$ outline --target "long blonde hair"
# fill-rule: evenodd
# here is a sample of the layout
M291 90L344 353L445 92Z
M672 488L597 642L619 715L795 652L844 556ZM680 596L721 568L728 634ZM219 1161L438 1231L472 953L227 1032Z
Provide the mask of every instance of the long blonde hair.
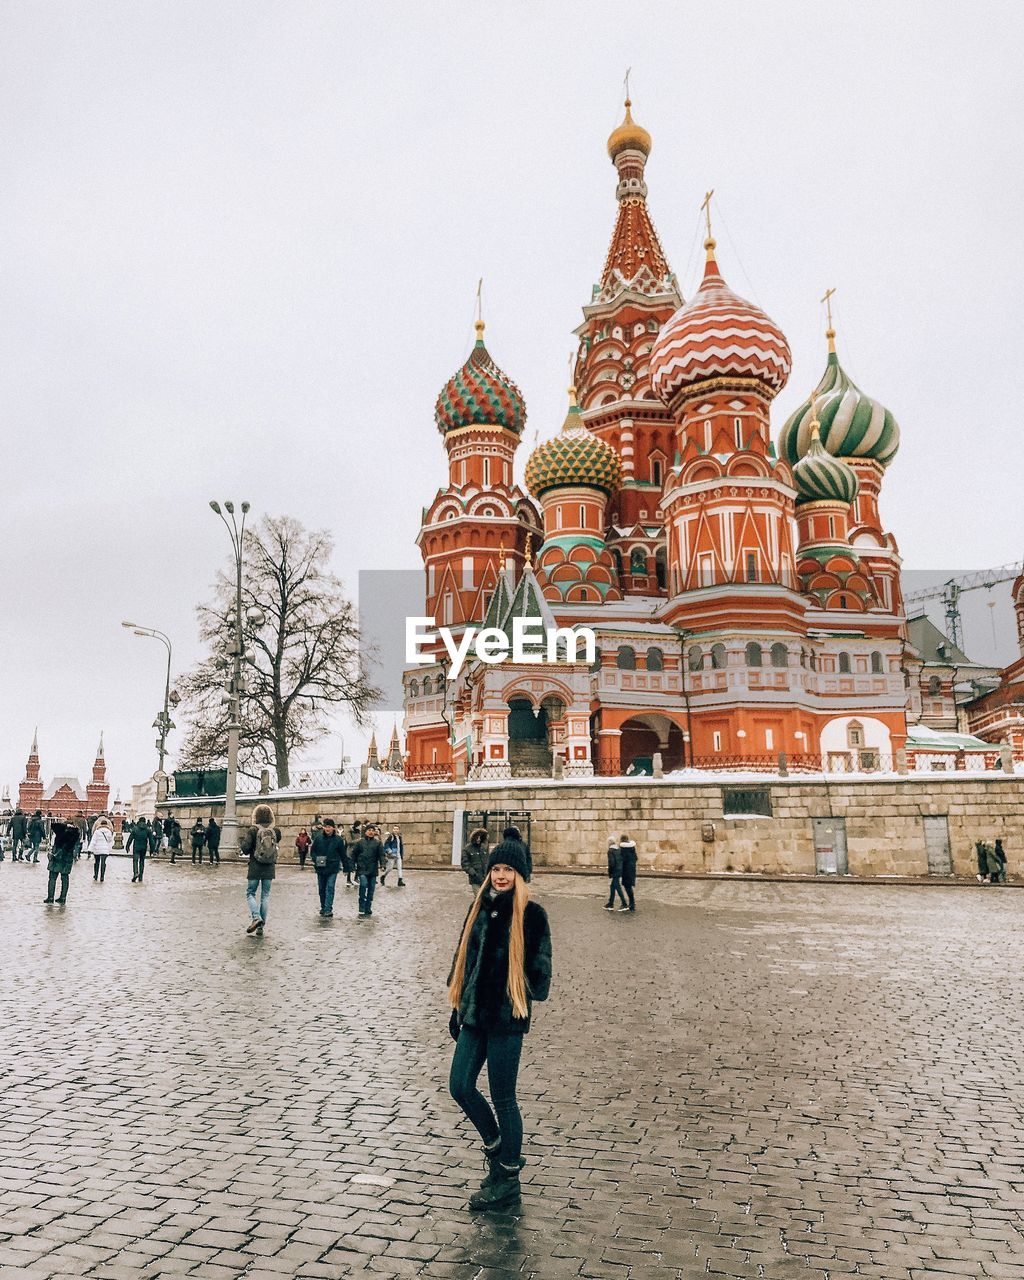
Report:
M524 925L525 910L529 899L529 888L518 872L514 872L513 903L509 939L509 956L507 990L511 1001L513 1014L517 1018L526 1018L528 1014L528 992L525 971L525 948ZM491 883L489 874L477 894L467 917L456 953L448 989L450 1007L458 1009L462 997L469 940Z

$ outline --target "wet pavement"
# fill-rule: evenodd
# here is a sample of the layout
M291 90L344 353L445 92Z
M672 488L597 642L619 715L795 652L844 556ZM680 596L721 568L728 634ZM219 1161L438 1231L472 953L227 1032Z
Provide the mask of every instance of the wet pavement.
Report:
M552 919L555 982L527 1040L519 1092L527 1133L522 1203L511 1212L473 1216L465 1206L483 1171L476 1144L446 1092L450 1054L443 981L469 896L458 873L409 873L407 889L378 889L373 920L357 921L355 893L339 887L333 922L319 919L312 875L288 868L274 884L266 936L246 937L243 868L151 865L141 888L130 884L130 860L115 861L98 887L84 861L74 871L67 907L43 907L44 868L0 864L6 962L0 972L0 1277L215 1277L257 1280L359 1276L655 1278L713 1276L815 1280L1024 1277L1023 895L997 889L641 880L635 917L601 911L603 880L545 875L534 884Z

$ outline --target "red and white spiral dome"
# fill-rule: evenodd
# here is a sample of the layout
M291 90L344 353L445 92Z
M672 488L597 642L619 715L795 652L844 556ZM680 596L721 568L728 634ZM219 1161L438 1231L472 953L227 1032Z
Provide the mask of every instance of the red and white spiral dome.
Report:
M733 293L721 276L714 255L714 241L709 241L704 280L693 298L678 309L661 330L654 345L650 365L651 380L655 393L670 408L675 408L693 385L717 378L757 379L772 397L784 387L791 369L791 351L783 332L759 307Z

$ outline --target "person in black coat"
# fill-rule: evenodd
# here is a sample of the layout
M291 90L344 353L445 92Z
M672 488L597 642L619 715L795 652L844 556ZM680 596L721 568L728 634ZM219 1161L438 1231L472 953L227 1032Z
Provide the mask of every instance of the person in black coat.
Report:
M80 833L76 823L54 820L51 830L52 845L49 860L49 871L46 904L53 904L57 878L61 879L61 891L57 903L63 905L66 901L71 873L75 860L75 851L79 843Z
M379 828L371 823L365 826L363 835L354 846L351 856L354 870L358 877L359 889L358 918L368 918L372 916L372 906L377 879L385 869L386 859L382 843L379 837Z
M1007 880L1007 858L1003 846L1002 838L997 838L995 841L993 851L999 867L995 882L1006 884Z
M635 912L635 900L634 891L637 879L637 853L636 846L632 839L623 833L619 841L619 849L622 867L621 872L621 883L628 897L628 911Z
M603 908L607 911L613 911L615 907L615 899L616 893L620 900L619 910L628 910L625 894L621 887L622 867L622 855L616 840L613 836L608 842L607 855L607 870L610 884L608 901Z
M197 818L195 823L190 831L190 835L192 850L192 862L202 864L202 856L206 841L206 829L201 818Z
M31 860L34 864L39 862L40 846L45 836L45 826L42 816L41 810L37 809L32 816L28 824L27 835L31 847L30 852L26 854L26 861Z
M207 821L206 832L206 842L209 854L209 860L211 864L220 864L219 847L221 836L221 828L212 815Z
M522 843L511 838L496 846L488 859L487 876L467 914L449 974L450 1031L456 1042L449 1083L451 1095L480 1134L489 1170L480 1188L470 1199L470 1208L485 1209L502 1205L518 1197L523 1128L516 1092L523 1037L530 1029L533 1001L547 1000L552 976L551 934L547 916L542 906L530 900L527 882L528 864ZM476 1085L486 1061L493 1110Z
M148 820L143 817L138 820L133 828L131 840L133 860L133 872L132 883L142 883L144 875L147 854L149 849L150 827Z
M489 852L487 842L488 833L486 828L480 827L472 832L461 856L461 867L466 875L470 886L475 892L484 883Z
M28 816L18 807L15 811L10 821L9 829L12 840L12 861L18 861L23 860L23 850L28 830Z
M320 904L320 917L333 918L333 905L337 876L346 861L346 842L337 830L334 818L324 818L320 829L313 839L311 846L311 854L317 881Z

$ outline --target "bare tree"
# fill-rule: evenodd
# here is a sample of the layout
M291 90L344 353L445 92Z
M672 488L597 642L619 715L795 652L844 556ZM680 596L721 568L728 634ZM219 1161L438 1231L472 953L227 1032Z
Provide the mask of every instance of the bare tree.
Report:
M342 582L328 569L334 542L326 531L310 531L292 517L266 517L246 533L243 548L243 624L249 664L245 668L241 713L239 768L244 775L257 778L264 764L272 762L280 788L289 785L289 762L293 753L314 744L328 732L326 710L343 704L357 725L364 725L382 696L364 671L354 607L344 596ZM234 567L230 573L219 572L212 602L197 607L201 638L211 647L208 656L179 682L190 723L180 760L184 767L206 766L226 755L229 713L225 700L234 623Z

